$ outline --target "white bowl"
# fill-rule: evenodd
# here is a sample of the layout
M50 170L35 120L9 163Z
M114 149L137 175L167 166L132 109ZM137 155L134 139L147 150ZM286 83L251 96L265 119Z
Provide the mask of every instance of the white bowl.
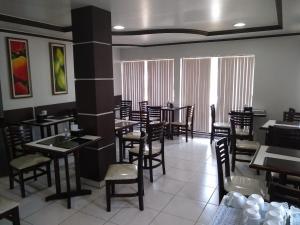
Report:
M253 194L249 196L248 199L251 200L255 201L259 206L261 211L262 209L263 211L264 205L264 200L262 196L257 194Z
M237 192L231 192L227 195L229 196L227 203L228 201L228 206L230 206L234 208L243 208L246 201L247 200L246 197L241 194Z
M266 214L265 218L268 220L272 220L277 222L278 224L278 221L281 225L283 223L284 219L282 215L281 213L280 215L280 212L273 210L269 210Z
M259 206L256 201L251 200L247 199L244 205L243 209L245 210L249 209L253 209L257 211L259 211L260 207L259 209Z

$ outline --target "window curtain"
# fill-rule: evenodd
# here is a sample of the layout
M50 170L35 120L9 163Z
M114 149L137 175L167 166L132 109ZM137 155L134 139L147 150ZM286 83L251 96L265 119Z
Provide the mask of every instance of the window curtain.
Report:
M167 60L163 59L165 60L156 60L146 61L148 62L147 66L148 78L147 77L148 83L148 100L150 105L159 106L164 106L169 102L173 102L174 100L174 61L173 59Z
M233 109L243 109L244 106L252 106L253 88L254 71L255 63L255 56L239 56L237 57L220 57L218 60L218 81L217 88L218 96L216 108L216 120L219 121L227 122L229 118L228 113Z
M181 86L181 90L180 97L181 106L191 105L195 105L194 120L194 130L202 132L209 132L210 125L209 120L210 115L209 112L209 105L210 83L210 76L211 58L198 58L194 59L188 58L182 58ZM181 119L185 121L185 115L181 113Z
M127 62L122 62L122 99L125 100L132 100L133 108L133 110L139 110L139 102L144 100L144 92L145 86L144 82L145 70L144 61L133 61L129 62L125 61Z

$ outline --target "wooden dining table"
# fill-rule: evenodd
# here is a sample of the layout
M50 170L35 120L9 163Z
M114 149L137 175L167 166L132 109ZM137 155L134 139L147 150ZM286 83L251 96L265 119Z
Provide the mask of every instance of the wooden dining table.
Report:
M249 165L250 168L262 170L270 172L276 172L282 175L282 176L291 175L300 177L300 150L296 149L287 148L272 146L261 145L259 149L256 152L252 160Z
M53 159L54 163L55 180L56 188L56 193L46 197L45 200L47 201L61 199L67 199L67 204L68 208L71 208L71 197L86 195L91 194L91 190L85 190L81 188L80 174L79 161L79 152L86 146L94 143L101 140L102 138L98 136L86 135L79 137L65 137L64 134L60 134L35 141L25 144L25 148L33 152L37 152L48 155ZM76 182L76 189L73 191L71 191L70 183L69 168L68 157L70 154L74 155L75 174ZM64 192L62 192L61 187L60 172L59 161L60 157L64 159L65 165L66 180L67 190Z

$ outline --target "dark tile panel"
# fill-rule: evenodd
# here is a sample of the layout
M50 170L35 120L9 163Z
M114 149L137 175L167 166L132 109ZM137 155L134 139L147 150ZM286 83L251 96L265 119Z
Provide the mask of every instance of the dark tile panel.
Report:
M74 60L75 78L113 78L112 55L112 45L107 45L96 43L86 43L88 44L73 45L74 55Z
M54 104L39 106L35 107L35 111L36 115L40 113L43 110L47 110L48 115L63 115L71 113L75 111L76 111L76 102L67 102L63 103Z
M84 148L80 153L80 170L81 176L85 178L94 180L99 181L103 180L107 171L109 165L115 162L116 156L116 149L114 144L111 146L109 146L100 150L95 149L91 148Z
M5 123L17 123L21 121L30 119L34 118L33 115L33 108L31 107L27 107L29 108L24 108L9 110L4 110L3 115L4 113L4 119Z
M78 80L75 82L76 96L76 100L79 113L86 113L97 114L112 111L113 109L114 98L113 93L113 80Z
M74 43L82 42L95 41L107 43L111 43L112 40L111 35L111 13L105 10L96 7L90 6L86 6L88 7L84 7L72 10L72 23L73 39Z
M80 127L81 128L85 130L87 134L95 135L103 137L103 139L98 147L109 145L109 144L114 143L115 139L114 126L114 113L98 116L78 115L78 123Z

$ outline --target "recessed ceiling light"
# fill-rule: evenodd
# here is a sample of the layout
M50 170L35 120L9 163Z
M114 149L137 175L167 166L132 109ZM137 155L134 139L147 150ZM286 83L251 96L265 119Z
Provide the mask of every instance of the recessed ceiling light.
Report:
M246 24L242 22L241 22L234 24L234 27L244 27Z
M117 25L113 27L113 29L118 30L122 30L126 27L119 25Z

